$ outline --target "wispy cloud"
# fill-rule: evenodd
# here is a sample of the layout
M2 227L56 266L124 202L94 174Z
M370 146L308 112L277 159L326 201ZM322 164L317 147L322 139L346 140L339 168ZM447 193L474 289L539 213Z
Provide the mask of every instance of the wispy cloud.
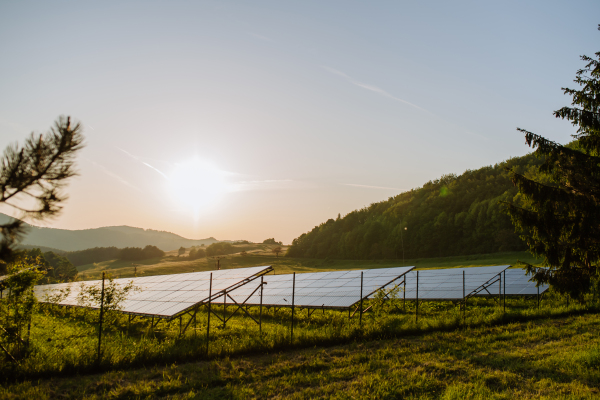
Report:
M449 124L456 127L469 135L474 136L488 141L492 139L482 135L468 130L460 126L455 123L447 121L435 114L414 104L393 95L381 88L358 81L344 73L340 71L326 66L322 67L329 72L342 77L354 85L381 95L400 102L425 112L433 116L446 124Z
M341 185L364 188L373 189L378 189L389 190L400 191L403 190L399 188L387 187L379 186L365 185L359 184L345 183Z
M168 180L169 179L166 174L165 174L157 168L144 161L139 157L136 156L117 146L115 146L116 148L130 157L136 161L137 161L151 169L158 173L166 179Z
M323 66L324 69L328 71L345 79L354 85L362 88L376 93L394 100L398 101L422 111L430 112L412 103L391 94L385 90L380 88L376 86L371 85L358 81L344 73L340 71L327 66Z
M248 34L256 38L266 41L274 43L276 41L266 36L258 34L254 32L248 32Z
M233 191L243 191L264 190L291 189L301 185L301 183L290 179L284 179L282 180L259 180L237 181L231 185Z
M141 190L136 186L132 184L117 174L109 170L109 169L102 165L94 161L91 161L92 164L102 170L104 173L120 182L125 185L134 189L141 192Z

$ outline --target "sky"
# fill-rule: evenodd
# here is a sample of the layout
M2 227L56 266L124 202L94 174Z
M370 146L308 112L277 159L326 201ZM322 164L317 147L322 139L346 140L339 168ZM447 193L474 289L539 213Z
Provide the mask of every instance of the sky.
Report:
M554 118L551 112L571 103L560 88L574 86L575 72L584 65L578 56L600 51L600 3L596 1L303 1L38 1L0 1L0 148L23 141L31 132L45 133L59 115L68 115L83 123L86 145L77 158L79 176L70 181L62 215L41 225L65 229L81 229L121 225L168 231L190 238L261 241L273 237L286 243L323 222L406 191L450 173L459 174L529 152L518 126L564 144L570 141L575 129L567 122ZM0 212L19 216L5 205Z

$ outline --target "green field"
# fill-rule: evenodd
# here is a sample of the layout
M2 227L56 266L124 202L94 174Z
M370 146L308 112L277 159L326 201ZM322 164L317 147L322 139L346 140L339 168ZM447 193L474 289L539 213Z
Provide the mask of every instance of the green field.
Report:
M270 252L270 247L265 245L246 246L242 247L247 251L247 255L243 256L238 253L221 257L220 262L221 269L238 268L265 265L272 265L276 274L312 272L321 271L381 268L404 266L414 266L420 269L436 268L486 266L495 265L516 265L519 260L536 265L538 261L527 252L513 252L466 256L421 259L393 260L331 260L276 257ZM137 265L137 276L181 273L216 269L216 261L212 258L203 258L195 260L187 260L184 256L178 257L171 251L164 258L139 261L135 262L116 260L86 265L78 267L80 280L100 279L102 271L107 271L118 277L129 277L134 276L134 265Z
M172 362L135 369L119 370L100 374L26 381L0 387L0 398L73 399L144 399L159 398L182 399L208 398L215 399L282 398L302 399L313 398L365 399L425 398L434 399L538 399L542 398L591 399L600 397L600 338L597 333L600 326L599 314L583 314L428 333L381 340L357 340L347 344L224 358L183 364Z
M347 311L320 310L308 316L308 310L296 309L293 339L290 332L291 309L263 309L262 330L247 317L238 313L224 326L215 316L211 319L210 342L206 336L207 312L202 307L194 321L188 316L152 327L150 318L137 318L130 323L125 315L115 314L105 328L101 362L96 364L98 311L42 305L34 316L31 329L31 354L18 365L0 364L0 398L330 398L595 398L600 380L600 339L597 334L600 323L598 298L590 294L581 305L551 292L545 295L538 310L536 299L508 298L506 311L491 298L471 298L465 313L453 302L421 302L417 321L413 302L404 304L400 298L384 302L369 299L364 306L375 305L360 322L356 315L350 319ZM292 259L272 256L267 248L258 248L248 255L233 254L221 260L224 269L256 265L273 265L277 273L320 271L357 268L375 268L409 265L427 268L513 264L518 260L536 263L527 253L510 253L476 256L398 261L352 261ZM150 260L137 269L140 274L173 273L210 268L213 260L188 261L169 254L162 259ZM131 266L116 260L85 268L89 278L105 269L121 276L131 275ZM230 315L234 308L213 305L216 315ZM259 310L254 307L247 310L258 320ZM180 323L184 326L190 321L188 330L180 335Z

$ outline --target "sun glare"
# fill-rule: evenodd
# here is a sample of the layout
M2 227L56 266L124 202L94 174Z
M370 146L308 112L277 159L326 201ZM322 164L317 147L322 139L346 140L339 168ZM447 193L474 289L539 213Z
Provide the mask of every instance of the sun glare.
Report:
M190 208L195 211L199 211L215 204L222 195L227 191L228 187L225 173L212 164L204 160L195 158L176 164L169 177L169 192L177 202Z

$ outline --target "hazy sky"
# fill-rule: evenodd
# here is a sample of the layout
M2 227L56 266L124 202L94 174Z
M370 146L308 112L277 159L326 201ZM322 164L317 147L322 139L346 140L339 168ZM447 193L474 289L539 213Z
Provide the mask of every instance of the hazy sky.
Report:
M248 239L256 242L272 236L286 243L329 218L361 208L450 173L457 174L527 153L523 137L515 128L524 128L565 144L574 127L553 117L551 112L571 102L559 89L572 84L577 69L583 66L578 56L600 51L600 3L596 1L203 1L33 2L0 0L0 148L23 139L30 131L45 132L60 114L73 116L84 124L87 146L78 159L80 174L68 187L69 198L62 216L46 224L56 228L81 229L112 225L125 225L171 231L189 238Z

